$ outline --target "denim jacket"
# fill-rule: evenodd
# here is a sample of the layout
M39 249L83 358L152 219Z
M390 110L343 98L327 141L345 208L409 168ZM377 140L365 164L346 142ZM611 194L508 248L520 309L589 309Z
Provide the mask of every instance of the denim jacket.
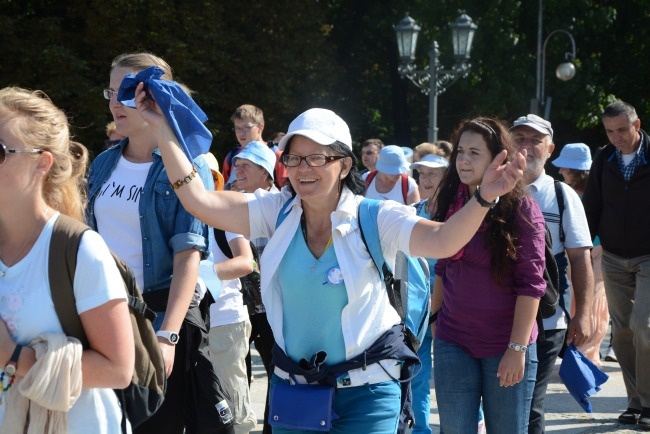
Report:
M149 170L139 202L140 222L142 241L144 280L143 293L170 288L173 271L173 258L175 254L193 247L202 253L202 260L209 254L208 226L189 214L183 207L170 183L165 170L160 152L157 148L153 153L153 163ZM109 178L116 166L129 139L125 139L118 144L103 152L95 158L90 167L88 177L88 202L86 210L86 219L91 229L98 230L94 210L95 201L102 186ZM200 177L207 189L213 189L213 182L209 168L201 155L194 159L194 164Z

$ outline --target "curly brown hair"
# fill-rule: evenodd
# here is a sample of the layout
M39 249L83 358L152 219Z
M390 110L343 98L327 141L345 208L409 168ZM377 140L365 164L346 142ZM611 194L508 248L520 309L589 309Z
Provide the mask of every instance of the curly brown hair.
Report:
M518 211L522 199L527 193L525 187L522 182L518 182L512 190L500 198L498 204L486 215L487 227L484 237L485 247L491 251L491 261L492 275L495 281L500 283L513 262L517 257L519 247L515 216ZM455 200L458 188L461 183L456 166L459 140L463 133L469 131L482 135L493 158L504 149L508 152L507 161L511 161L517 153L508 129L503 121L488 117L479 117L474 119L462 121L452 136L453 149L450 158L450 165L440 184L435 213L433 220L444 221L450 206Z

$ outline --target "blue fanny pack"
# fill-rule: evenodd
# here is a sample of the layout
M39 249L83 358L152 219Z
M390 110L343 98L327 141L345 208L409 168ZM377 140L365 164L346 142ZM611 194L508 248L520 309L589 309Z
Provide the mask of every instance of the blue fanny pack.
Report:
M331 386L300 384L290 384L282 382L273 385L270 396L269 424L277 427L325 432L330 430L332 421L336 416L332 410L335 388Z

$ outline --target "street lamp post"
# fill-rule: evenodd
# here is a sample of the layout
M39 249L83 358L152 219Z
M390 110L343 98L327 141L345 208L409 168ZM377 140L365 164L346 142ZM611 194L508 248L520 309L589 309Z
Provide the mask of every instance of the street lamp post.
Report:
M570 80L575 76L576 70L572 60L576 58L576 46L575 41L572 35L569 31L562 29L557 29L548 34L542 44L543 4L543 0L539 0L538 29L538 44L536 80L536 97L532 102L531 107L531 111L536 114L542 114L545 119L549 119L552 99L550 96L545 98L544 92L545 86L545 70L546 64L545 60L546 52L546 47L551 37L557 34L565 34L569 39L573 51L565 53L565 62L561 63L556 69L556 77L564 82Z
M477 27L469 16L463 13L459 16L451 27L455 62L451 69L445 69L439 62L439 51L437 42L433 41L429 54L429 65L421 70L417 70L414 64L418 33L421 29L408 14L395 26L400 62L398 72L402 78L407 78L419 88L422 93L429 96L429 118L428 141L433 142L437 140L438 131L437 124L437 97L444 92L452 84L460 78L467 75L471 67L468 62L474 35Z

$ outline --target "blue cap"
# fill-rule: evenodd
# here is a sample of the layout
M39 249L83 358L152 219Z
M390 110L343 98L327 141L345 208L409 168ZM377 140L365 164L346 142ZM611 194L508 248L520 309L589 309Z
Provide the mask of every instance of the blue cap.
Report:
M379 172L392 175L399 175L408 172L409 168L409 165L406 159L403 151L401 147L394 145L389 145L381 149L378 160L376 164L376 170Z
M582 143L573 143L569 144L566 144L562 149L559 157L552 161L553 165L559 168L564 168L580 170L590 170L592 162L590 150L586 144Z
M247 144L239 153L232 158L233 166L236 160L242 158L250 161L264 168L274 180L274 169L277 161L276 154L266 145L268 144L258 141L252 141Z

